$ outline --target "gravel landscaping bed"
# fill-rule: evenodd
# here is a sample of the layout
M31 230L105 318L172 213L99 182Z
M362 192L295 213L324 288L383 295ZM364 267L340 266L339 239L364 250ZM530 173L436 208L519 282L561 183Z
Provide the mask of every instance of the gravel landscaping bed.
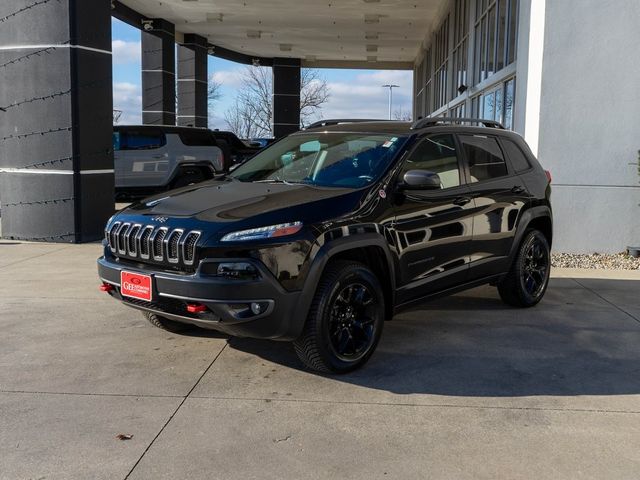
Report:
M560 268L575 268L598 269L621 270L640 270L640 258L634 258L625 253L613 254L580 254L552 253L552 266Z

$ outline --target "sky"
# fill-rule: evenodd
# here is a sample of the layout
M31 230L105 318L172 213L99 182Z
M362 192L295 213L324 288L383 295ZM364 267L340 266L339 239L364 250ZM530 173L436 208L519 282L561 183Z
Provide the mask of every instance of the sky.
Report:
M412 111L412 71L324 69L320 69L319 74L327 82L330 96L328 102L324 104L320 114L322 118L388 118L388 90L380 86L390 83L400 85L393 91L393 110ZM119 124L141 124L141 86L140 31L116 19L112 19L113 81L114 109L123 111ZM211 109L209 117L209 128L227 129L223 113L232 106L241 82L241 73L248 66L209 56L209 75L221 84L221 98Z

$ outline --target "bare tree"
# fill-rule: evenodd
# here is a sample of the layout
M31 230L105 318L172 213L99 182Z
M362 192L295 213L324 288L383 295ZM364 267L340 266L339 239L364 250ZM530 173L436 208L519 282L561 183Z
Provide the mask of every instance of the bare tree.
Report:
M408 110L404 110L402 106L393 112L393 116L395 120L402 121L411 121L412 119L412 115L410 111Z
M272 123L273 108L272 99L273 93L271 68L262 67L247 67L242 74L242 82L234 105L225 112L225 119L229 128L242 138L248 138L272 135ZM315 69L302 69L301 74L301 87L300 108L301 126L305 125L318 114L322 105L329 99L329 90L326 82Z
M213 104L221 99L222 95L221 91L222 83L215 80L213 76L211 76L208 81L207 96L209 107L213 107Z

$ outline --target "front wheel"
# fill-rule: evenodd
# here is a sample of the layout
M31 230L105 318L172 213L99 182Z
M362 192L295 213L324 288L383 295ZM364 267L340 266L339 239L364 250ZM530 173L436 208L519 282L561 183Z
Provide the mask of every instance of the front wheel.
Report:
M302 335L293 344L299 358L308 368L322 372L346 373L362 366L374 352L382 332L384 321L384 295L379 281L373 272L364 265L356 262L346 261L337 261L329 264L323 274L310 309Z
M544 235L539 230L529 230L525 234L510 270L506 276L498 285L498 290L501 298L505 303L517 307L533 307L544 297L549 281L551 265L549 244Z

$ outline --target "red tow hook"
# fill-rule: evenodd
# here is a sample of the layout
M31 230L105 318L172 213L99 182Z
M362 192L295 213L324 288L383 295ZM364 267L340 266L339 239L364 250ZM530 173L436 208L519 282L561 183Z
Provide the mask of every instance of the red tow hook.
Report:
M194 304L187 304L187 311L191 313L199 313L204 312L209 309L208 308L207 306L203 304L196 303Z
M106 292L110 292L116 289L115 288L113 285L103 282L99 287L100 291Z

